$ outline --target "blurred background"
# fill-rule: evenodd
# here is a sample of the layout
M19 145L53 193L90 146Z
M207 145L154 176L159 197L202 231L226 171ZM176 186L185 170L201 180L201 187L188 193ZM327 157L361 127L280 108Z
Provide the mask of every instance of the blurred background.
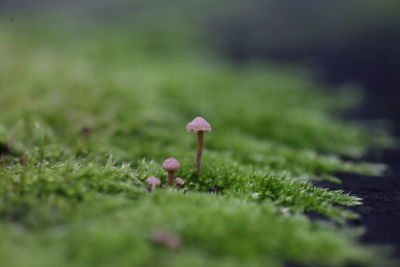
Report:
M222 0L210 1L179 0L169 1L118 0L114 1L98 0L38 0L34 1L20 0L0 0L0 13L3 23L15 23L21 20L25 21L34 16L52 17L53 25L70 23L91 25L95 27L115 26L134 30L142 25L144 20L148 27L167 33L165 38L169 38L169 25L176 27L196 27L204 33L201 42L206 43L209 49L219 55L239 63L251 61L263 61L294 64L312 71L315 79L330 85L349 84L364 87L368 94L364 106L350 115L359 118L386 118L391 119L393 131L398 135L400 131L399 121L400 105L396 104L400 101L400 2L396 0L375 1L371 0L254 0L242 1L236 0L226 1Z

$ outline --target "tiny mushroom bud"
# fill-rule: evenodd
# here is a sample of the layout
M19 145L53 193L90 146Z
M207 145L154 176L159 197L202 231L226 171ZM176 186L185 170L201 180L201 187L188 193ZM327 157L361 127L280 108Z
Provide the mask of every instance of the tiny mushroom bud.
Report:
M151 191L157 186L160 186L161 185L161 181L157 178L153 176L150 176L150 177L146 179L146 182L148 186L147 187L148 191L152 192Z
M150 238L153 243L157 245L162 245L172 250L177 250L181 247L182 243L181 237L178 235L174 233L167 232L163 230L158 230L153 232Z
M174 181L175 175L176 170L180 168L180 164L176 159L172 158L168 158L163 162L162 167L164 170L168 172L168 177L167 184L168 186L172 186Z
M201 161L203 149L204 141L204 131L212 131L211 125L203 118L201 117L196 117L194 120L187 124L186 128L188 132L193 132L197 133L198 137L198 148L196 156L196 165L197 175L199 175L201 171Z
M176 182L178 187L181 186L183 186L185 183L184 179L183 179L179 177L178 176L175 180L175 182Z

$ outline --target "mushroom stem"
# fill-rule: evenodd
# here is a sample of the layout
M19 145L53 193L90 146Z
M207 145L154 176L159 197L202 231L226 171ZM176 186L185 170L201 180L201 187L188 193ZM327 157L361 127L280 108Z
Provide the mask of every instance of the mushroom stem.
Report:
M150 183L147 187L148 192L152 192L154 190L155 186L156 185L150 185Z
M175 171L168 171L168 178L167 185L169 186L173 186L175 177Z
M199 131L197 132L198 138L198 148L196 156L196 163L197 175L200 175L201 171L201 163L203 150L204 140L204 131Z

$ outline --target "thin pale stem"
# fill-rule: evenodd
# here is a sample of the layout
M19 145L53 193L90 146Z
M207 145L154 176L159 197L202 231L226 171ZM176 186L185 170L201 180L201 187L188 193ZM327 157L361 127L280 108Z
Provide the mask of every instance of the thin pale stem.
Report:
M204 141L204 132L202 131L200 131L197 133L198 137L198 148L196 156L196 165L197 175L200 175L201 171L201 165L203 149Z
M155 185L148 185L147 188L148 192L150 192L154 191L155 187Z
M168 178L167 185L169 186L173 186L174 182L175 175L175 171L168 171Z

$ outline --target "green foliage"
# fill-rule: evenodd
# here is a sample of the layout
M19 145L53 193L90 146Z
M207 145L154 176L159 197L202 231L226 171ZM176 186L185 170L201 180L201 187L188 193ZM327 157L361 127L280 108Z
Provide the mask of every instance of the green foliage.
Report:
M345 265L353 263L365 265L382 264L384 258L374 250L356 243L356 229L346 229L344 220L358 216L342 207L361 204L361 199L343 192L319 188L311 184L311 179L338 179L332 176L334 172L348 172L379 176L385 166L343 160L339 156L360 157L371 147L386 145L388 138L382 133L370 133L358 125L342 121L337 115L355 103L356 94L344 91L332 93L323 90L299 70L270 65L256 65L234 66L207 53L193 37L172 30L170 36L151 31L139 32L102 30L73 32L66 30L40 29L22 24L0 28L0 89L0 141L8 146L11 152L1 158L0 181L0 258L10 266L189 266L281 266L288 262L322 265ZM170 156L177 158L183 164L177 175L188 181L183 190L160 189L153 193L146 192L144 182L148 176L156 176L165 181L166 175L160 167L161 161ZM195 135L185 132L184 126L195 116L205 116L215 130L205 136L206 147L202 175L194 176ZM179 251L171 251L150 241L151 231L161 229L179 234L184 242ZM304 216L305 212L317 213L331 219L330 223L312 222ZM209 188L217 188L217 194L208 194Z

